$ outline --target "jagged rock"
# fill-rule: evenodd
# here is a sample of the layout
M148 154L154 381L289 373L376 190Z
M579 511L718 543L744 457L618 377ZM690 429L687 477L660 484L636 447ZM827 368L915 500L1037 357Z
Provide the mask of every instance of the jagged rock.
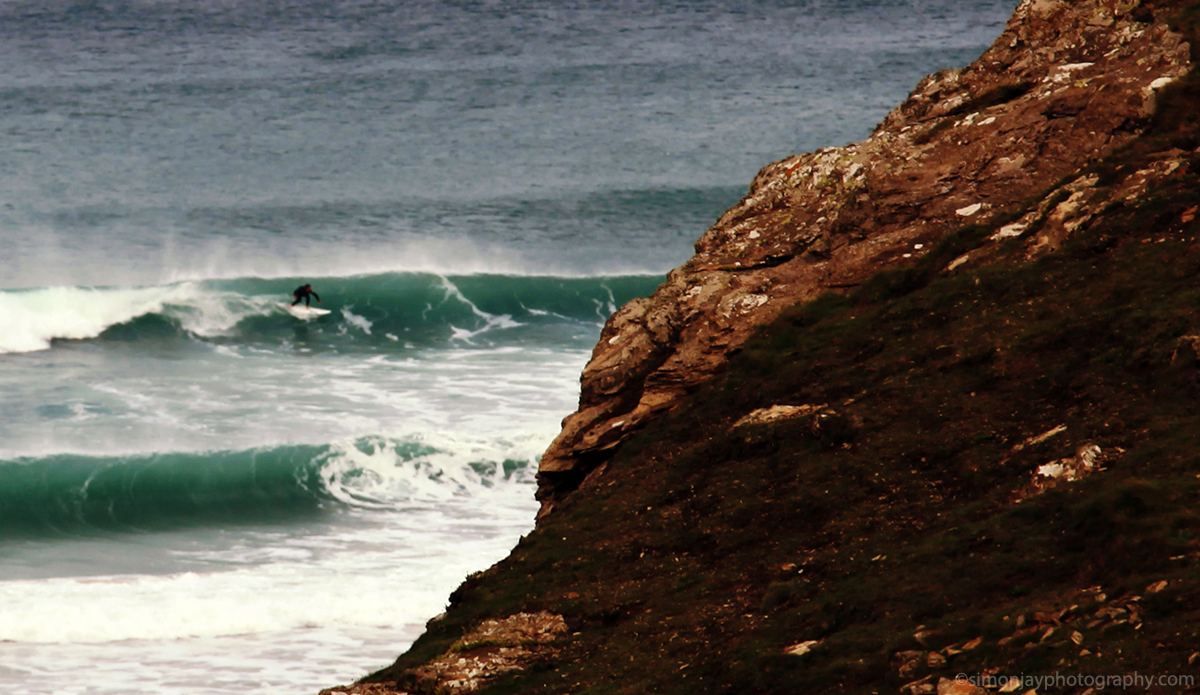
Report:
M542 611L538 613L520 613L501 619L484 621L471 630L445 654L411 672L411 678L421 685L421 689L452 693L472 693L498 675L523 668L554 653L553 642L569 629L560 615Z
M1085 444L1077 449L1075 457L1045 464L1037 469L1037 476L1067 481L1075 481L1090 474L1096 470L1096 462L1102 451L1098 445L1092 444Z
M943 678L938 682L936 691L937 695L986 695L988 691L984 688L971 684L969 681L957 678L954 680Z
M936 636L941 633L936 630L928 630L920 629L912 635L918 642L924 646L927 646L929 638Z
M321 690L317 695L411 695L404 691L396 689L387 685L374 683L361 683L353 685L333 687Z
M1027 447L1035 445L1045 441L1052 437L1057 435L1067 430L1066 425L1059 425L1039 435L1029 438L1012 448L1014 453Z
M1032 480L1017 497L1022 498L1037 494L1063 483L1073 482L1103 470L1112 462L1118 459L1125 451L1119 447L1112 447L1109 451L1105 451L1092 442L1079 447L1073 458L1061 459L1039 466L1032 476Z
M927 653L923 651L914 651L910 650L895 653L891 660L892 668L896 668L899 676L906 679L912 678L925 659Z
M897 651L891 658L891 663L894 668L898 668L904 664L913 661L917 661L924 657L927 652L915 650Z
M908 683L901 687L901 692L910 695L932 695L937 692L934 684L927 682L932 676L928 676L918 681Z
M1163 581L1156 582L1146 587L1145 593L1150 594L1154 594L1160 592L1168 586L1169 582L1165 580L1161 580Z
M988 225L1041 193L1043 200L1023 217L994 231L996 242L1018 239L1030 257L1048 252L1089 223L1104 200L1095 177L1078 175L1082 168L1135 138L1157 105L1158 93L1190 68L1190 47L1148 12L1130 12L1137 5L1109 0L1082 0L1072 3L1023 0L996 42L970 67L931 74L863 142L789 157L762 168L745 196L696 242L694 257L670 274L653 296L631 302L610 318L582 376L580 405L541 459L538 496L544 514L584 482L621 442L711 378L757 327L774 319L783 309L829 290L854 286L881 269L912 262L932 250L934 242L966 224ZM1109 199L1136 199L1156 180L1187 164L1182 151L1113 184ZM953 269L987 261L999 242L954 259Z
M786 649L785 653L796 656L802 656L808 653L814 648L820 644L821 640L809 640L791 646Z
M768 408L764 408L753 411L740 419L734 424L734 428L750 425L764 424L779 420L803 417L816 413L824 409L826 405L804 405L798 406L776 405Z

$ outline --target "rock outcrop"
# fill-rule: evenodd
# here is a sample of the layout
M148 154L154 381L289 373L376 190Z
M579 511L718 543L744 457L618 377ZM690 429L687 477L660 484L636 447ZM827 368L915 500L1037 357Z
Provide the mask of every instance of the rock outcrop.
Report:
M1200 659L1194 645L1200 617L1200 517L1196 513L1200 380L1200 205L1200 90L1187 43L1165 23L1171 15L1194 41L1200 34L1200 3L1023 0L998 41L973 66L928 77L864 142L784 159L763 169L744 198L698 241L695 255L652 296L626 305L609 320L582 379L581 403L540 463L540 521L503 562L468 578L410 651L386 668L330 693L583 692L795 693L894 692L917 694L1024 692L1061 673L1180 673ZM805 306L817 294L866 284L862 292ZM1194 693L1197 681L1187 674L1162 685ZM619 446L643 426L650 435L636 447ZM686 401L682 418L660 417Z
M555 653L554 642L569 630L562 616L542 611L535 613L520 613L503 618L483 621L459 640L444 654L412 672L409 678L414 690L422 692L432 689L439 693L473 693L503 674L521 670L531 663L552 657ZM377 695L384 694L407 695L406 691L374 683L358 683L322 690L320 695Z
M863 142L783 159L764 168L752 182L748 194L698 240L694 257L674 271L653 296L628 303L609 320L582 376L579 410L564 420L563 429L541 460L539 479L543 516L601 465L621 442L715 375L756 329L776 318L781 310L827 291L854 287L879 270L913 263L950 234L966 226L1004 224L991 240L1021 239L1030 256L1053 251L1097 210L1090 194L1096 179L1078 176L1084 167L1134 139L1154 113L1159 92L1191 68L1190 46L1159 21L1151 3L1110 0L1023 0L996 42L970 67L930 75ZM1129 179L1122 195L1136 196L1153 177L1169 174L1170 162ZM948 271L982 259L986 250L955 258Z

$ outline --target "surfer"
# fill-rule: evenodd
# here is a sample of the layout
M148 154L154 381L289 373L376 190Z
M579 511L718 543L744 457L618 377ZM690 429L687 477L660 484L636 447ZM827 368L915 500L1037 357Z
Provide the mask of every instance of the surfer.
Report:
M293 295L294 300L291 306L296 306L302 298L306 307L310 307L310 297L316 299L320 305L321 302L320 297L313 289L311 284L306 284L294 290Z

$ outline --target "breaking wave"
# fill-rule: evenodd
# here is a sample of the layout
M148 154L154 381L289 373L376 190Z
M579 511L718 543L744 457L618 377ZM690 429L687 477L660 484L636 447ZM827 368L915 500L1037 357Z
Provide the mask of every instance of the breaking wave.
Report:
M281 521L343 509L398 509L406 505L435 503L481 495L498 486L532 483L535 461L526 443L495 441L430 443L418 437L394 438L374 436L326 445L292 445L237 451L99 457L71 454L0 461L0 530L4 535L36 537L94 531L143 531L188 526Z
M137 288L59 287L0 291L0 353L33 352L52 348L55 341L95 339L132 342L175 337L224 343L279 344L293 339L298 327L320 332L334 348L496 344L511 340L537 340L540 335L586 324L590 333L624 302L649 294L662 280L661 275L582 278L489 275L449 276L415 273L388 273L379 275L311 280L330 314L304 322L288 314L284 302L301 279L244 279L181 283Z

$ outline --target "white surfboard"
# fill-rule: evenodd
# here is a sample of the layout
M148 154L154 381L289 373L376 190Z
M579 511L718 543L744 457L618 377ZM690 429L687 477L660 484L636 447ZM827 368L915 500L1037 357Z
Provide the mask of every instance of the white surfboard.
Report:
M301 305L292 305L289 303L280 303L280 306L289 313L297 318L306 320L329 314L329 310L313 307Z

